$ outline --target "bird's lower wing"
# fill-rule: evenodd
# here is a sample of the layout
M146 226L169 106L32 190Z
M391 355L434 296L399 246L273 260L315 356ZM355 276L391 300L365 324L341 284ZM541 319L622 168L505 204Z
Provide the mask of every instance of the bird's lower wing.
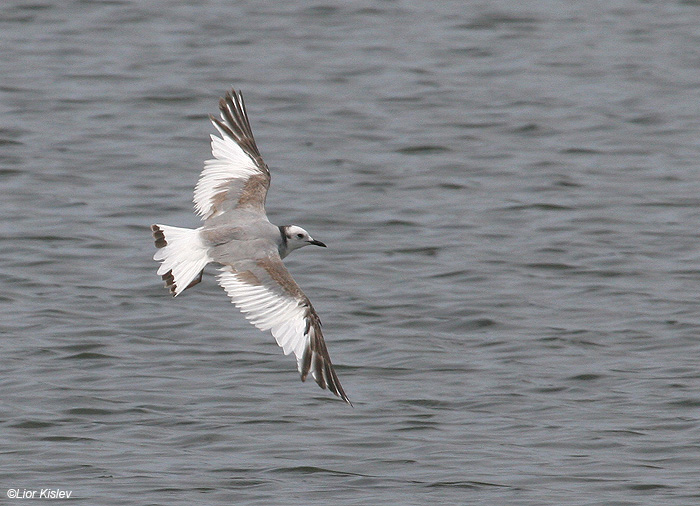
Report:
M295 354L302 381L306 379L309 372L321 388L326 388L345 401L350 402L344 391L333 368L322 333L320 319L310 302L293 279L277 254L267 257L239 262L234 265L227 265L222 268L218 278L219 283L250 322L262 331L270 331L286 355L291 353Z

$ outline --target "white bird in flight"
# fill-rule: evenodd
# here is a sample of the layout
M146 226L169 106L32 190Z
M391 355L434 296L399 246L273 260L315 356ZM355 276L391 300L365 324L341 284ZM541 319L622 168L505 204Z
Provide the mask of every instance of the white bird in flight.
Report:
M209 116L222 138L211 135L212 159L206 161L194 192L194 207L204 222L202 227L192 229L156 224L151 226L157 251L153 259L161 262L158 272L174 297L201 281L204 267L211 262L221 264L218 282L249 321L262 331L270 331L286 355L294 352L303 382L310 372L316 382L350 404L333 368L322 333L320 320L310 301L295 282L282 261L290 252L308 245L326 246L322 242L315 240L303 228L294 225L276 226L269 221L264 208L271 175L259 152L252 133L241 93L232 89L219 103L221 118Z

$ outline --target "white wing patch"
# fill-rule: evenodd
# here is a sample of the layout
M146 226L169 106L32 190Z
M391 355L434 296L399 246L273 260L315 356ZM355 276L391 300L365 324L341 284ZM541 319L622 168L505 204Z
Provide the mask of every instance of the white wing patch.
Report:
M238 179L241 187L250 176L261 173L259 169L251 157L215 123L213 123L223 138L211 134L211 147L214 158L206 161L198 182L195 188L194 196L195 210L204 220L215 214L215 206L217 202L227 190L227 188L233 181Z
M292 352L296 355L299 372L302 372L303 360L306 348L310 345L310 337L306 331L308 326L306 317L308 308L300 304L299 300L281 291L276 291L261 284L250 283L250 272L239 273L227 266L221 269L218 279L220 284L235 304L252 324L262 331L270 330L286 356Z

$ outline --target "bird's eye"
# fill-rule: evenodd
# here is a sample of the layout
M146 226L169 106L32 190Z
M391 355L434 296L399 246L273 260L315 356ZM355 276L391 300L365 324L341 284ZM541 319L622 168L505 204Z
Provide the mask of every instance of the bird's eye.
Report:
M301 239L303 238L303 234L301 233L297 233L296 236L297 239Z

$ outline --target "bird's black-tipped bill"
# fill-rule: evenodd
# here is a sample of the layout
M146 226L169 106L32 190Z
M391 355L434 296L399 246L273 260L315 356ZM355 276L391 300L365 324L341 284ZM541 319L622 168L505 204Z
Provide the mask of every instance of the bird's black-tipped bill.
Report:
M313 240L309 241L310 244L319 246L324 247L328 247L323 242L316 240Z

